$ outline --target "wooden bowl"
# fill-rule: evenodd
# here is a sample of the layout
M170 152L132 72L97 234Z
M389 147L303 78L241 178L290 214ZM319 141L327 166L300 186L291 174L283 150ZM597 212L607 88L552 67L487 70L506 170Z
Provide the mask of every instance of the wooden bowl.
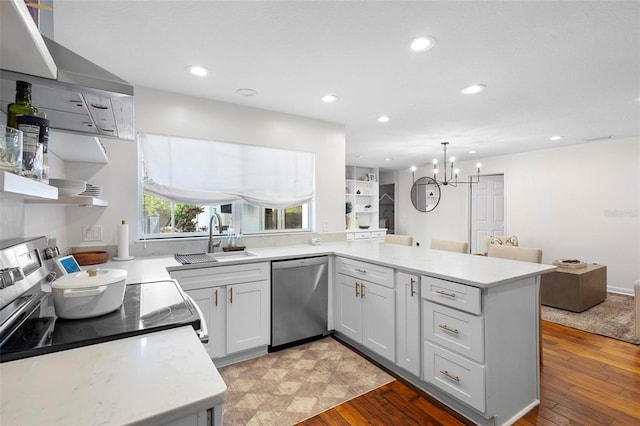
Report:
M80 252L72 253L79 265L91 265L105 263L108 261L109 257L108 252L104 251L88 251L84 252Z

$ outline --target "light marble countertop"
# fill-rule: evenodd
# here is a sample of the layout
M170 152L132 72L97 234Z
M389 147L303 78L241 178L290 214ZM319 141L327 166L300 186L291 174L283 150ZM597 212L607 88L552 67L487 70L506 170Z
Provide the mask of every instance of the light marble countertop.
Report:
M173 329L0 364L1 402L0 424L7 425L103 424L110 425L134 423L151 424L165 422L207 409L223 402L226 385L190 326ZM248 249L254 256L196 265L181 265L171 256L140 257L129 261L111 261L94 267L124 269L128 271L127 284L170 279L169 271L278 260L323 255L339 255L363 261L369 261L409 272L447 279L482 288L486 288L556 270L552 266L390 244L368 240L360 241Z
M168 271L214 267L233 264L268 261L323 255L339 255L363 261L368 261L413 273L446 279L481 288L487 288L528 277L556 270L555 266L435 250L419 247L404 246L369 240L310 245L278 246L264 248L246 249L256 256L245 256L237 258L228 258L220 262L190 265L181 265L171 256L140 257L130 261L112 261L98 266L102 268L116 268L128 270L127 283L161 280L170 278Z
M133 424L154 425L178 419L223 404L226 385L191 327L186 326L159 332L4 363L0 364L1 403L0 410L0 422L3 426L18 425L114 425Z

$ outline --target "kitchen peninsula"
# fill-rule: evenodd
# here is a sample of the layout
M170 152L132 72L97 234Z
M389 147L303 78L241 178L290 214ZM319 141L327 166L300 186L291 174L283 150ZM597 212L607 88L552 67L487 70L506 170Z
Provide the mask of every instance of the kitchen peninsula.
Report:
M181 265L171 256L140 258L127 262L110 262L100 267L127 269L127 283L166 279L177 272L205 268L223 268L295 258L328 255L330 260L329 311L329 327L337 336L478 424L510 424L539 403L538 340L538 299L539 275L556 269L551 266L387 244L373 241L355 241L334 243L249 249L254 255L227 259L207 264ZM377 336L367 322L383 318L391 330L391 336ZM37 379L29 375L29 368L39 357L21 360L26 383L36 383ZM346 317L356 311L343 309L357 302L358 320L363 319L361 331ZM109 387L109 382L95 382L90 392L99 394ZM391 298L375 305L377 288L387 291ZM47 355L71 359L84 348ZM9 411L14 402L4 400L11 395L3 395L3 407ZM383 304L385 317L374 310ZM350 336L345 330L355 330L359 337ZM1 364L3 372L15 363ZM196 334L190 333L191 341L198 342ZM60 398L72 402L71 395ZM72 423L83 419L66 418ZM92 368L86 368L86 374L91 375ZM39 401L23 401L32 405Z

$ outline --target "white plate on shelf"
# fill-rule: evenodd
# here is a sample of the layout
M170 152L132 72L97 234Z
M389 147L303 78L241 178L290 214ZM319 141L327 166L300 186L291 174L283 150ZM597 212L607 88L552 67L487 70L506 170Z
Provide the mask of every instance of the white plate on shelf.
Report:
M70 197L79 195L82 191L82 189L75 188L58 188L58 195L61 196L70 196Z
M80 180L65 179L55 178L50 178L49 181L50 184L57 187L81 186L86 186L86 181Z
M88 183L87 182L86 188L83 192L78 195L85 196L99 197L102 195L102 191L103 191L102 187L92 185Z
M66 179L49 178L49 185L53 186L58 188L58 192L59 196L75 196L86 190L86 181Z

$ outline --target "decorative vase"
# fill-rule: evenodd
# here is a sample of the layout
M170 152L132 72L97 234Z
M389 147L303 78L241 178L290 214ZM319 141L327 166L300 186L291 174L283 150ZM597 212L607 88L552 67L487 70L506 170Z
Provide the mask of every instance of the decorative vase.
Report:
M349 229L349 221L350 223L349 216L347 215L345 216L345 220L346 228L344 229Z

